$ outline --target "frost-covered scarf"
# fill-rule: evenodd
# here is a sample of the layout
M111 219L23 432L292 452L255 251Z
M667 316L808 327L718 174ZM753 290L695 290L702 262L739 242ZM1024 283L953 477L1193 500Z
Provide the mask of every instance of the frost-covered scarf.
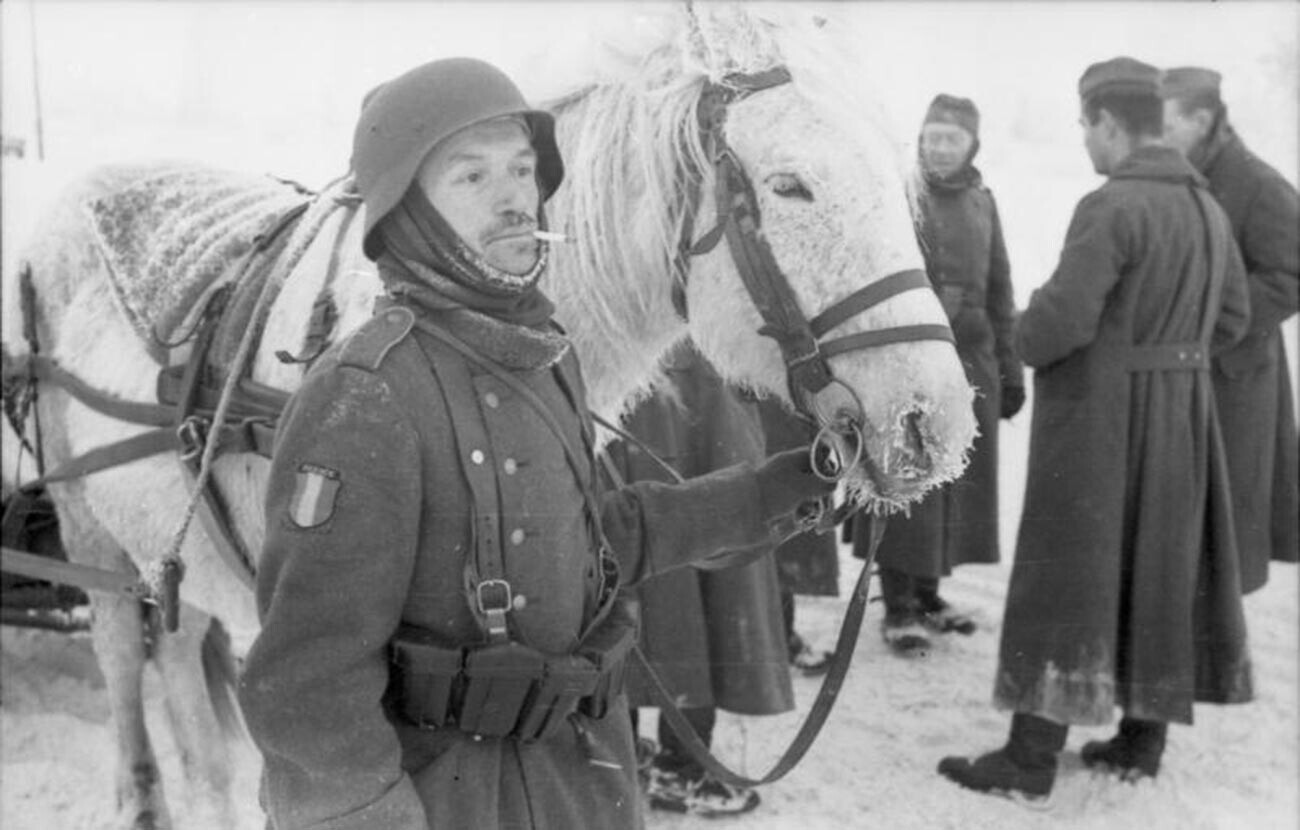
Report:
M555 305L540 291L537 283L547 263L547 245L542 243L537 264L525 275L510 275L492 267L467 248L419 188L413 184L397 207L382 220L380 228L385 249L377 260L380 277L390 298L417 311L494 361L513 369L539 369L555 365L569 349L569 342L551 321Z

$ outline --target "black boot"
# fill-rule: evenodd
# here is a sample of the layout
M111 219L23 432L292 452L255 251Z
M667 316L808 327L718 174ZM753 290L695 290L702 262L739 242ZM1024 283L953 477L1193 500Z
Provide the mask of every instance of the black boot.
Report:
M1036 716L1018 713L1013 717L1008 741L1005 747L974 759L952 756L944 758L938 766L938 772L962 786L980 792L1001 792L1034 800L1043 799L1051 793L1057 766L1056 755L1064 746L1069 727Z
M1133 782L1145 777L1156 777L1166 742L1167 724L1163 722L1124 717L1120 722L1118 733L1109 740L1087 742L1081 750L1081 758L1087 766L1107 766L1123 780Z
M879 573L886 612L882 625L882 637L895 655L906 657L924 657L930 652L931 645L923 615L915 594L915 579L904 572L882 567Z
M917 578L915 594L918 605L923 616L923 622L938 633L948 633L953 632L964 635L971 635L976 631L977 625L972 617L956 609L941 597L938 592L939 578Z

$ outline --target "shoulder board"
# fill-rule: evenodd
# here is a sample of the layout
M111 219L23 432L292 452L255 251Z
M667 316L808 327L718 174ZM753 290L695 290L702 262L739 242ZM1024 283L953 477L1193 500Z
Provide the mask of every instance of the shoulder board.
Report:
M374 316L350 335L342 345L339 358L340 364L376 371L394 346L407 337L415 322L415 315L409 308L392 307Z

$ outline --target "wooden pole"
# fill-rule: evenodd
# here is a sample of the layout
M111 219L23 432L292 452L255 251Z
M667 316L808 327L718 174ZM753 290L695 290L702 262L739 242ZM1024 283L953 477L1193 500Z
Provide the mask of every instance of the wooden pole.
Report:
M39 64L37 50L35 0L29 0L29 27L31 42L32 69L35 115L35 123L37 154L38 160L44 160L43 121L39 74Z

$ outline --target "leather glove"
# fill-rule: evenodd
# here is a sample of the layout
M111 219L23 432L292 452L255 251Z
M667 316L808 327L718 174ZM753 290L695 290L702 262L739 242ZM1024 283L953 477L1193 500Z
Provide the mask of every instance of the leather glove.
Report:
M808 446L781 452L769 457L756 472L763 514L769 520L792 512L804 502L815 500L834 491L835 484L823 480L814 474L810 466Z
M1026 398L1025 388L1019 385L1002 386L1001 393L1000 418L1009 419L1016 415L1024 405Z

